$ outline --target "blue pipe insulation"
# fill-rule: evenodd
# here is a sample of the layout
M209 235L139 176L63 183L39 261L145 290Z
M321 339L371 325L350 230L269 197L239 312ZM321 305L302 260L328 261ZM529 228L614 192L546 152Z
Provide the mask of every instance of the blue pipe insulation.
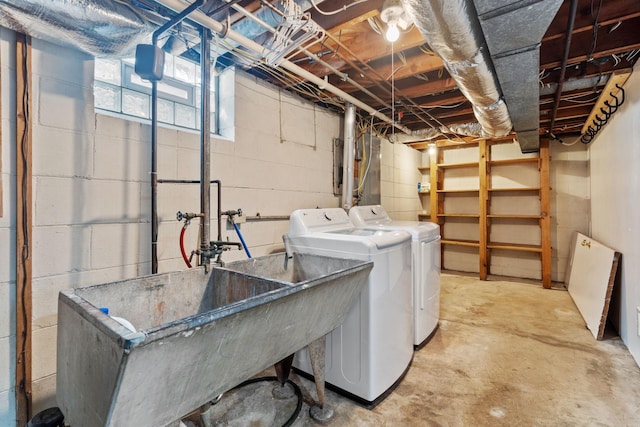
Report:
M248 257L248 258L252 258L252 257L247 246L239 228L239 227L234 221L233 224L235 230Z

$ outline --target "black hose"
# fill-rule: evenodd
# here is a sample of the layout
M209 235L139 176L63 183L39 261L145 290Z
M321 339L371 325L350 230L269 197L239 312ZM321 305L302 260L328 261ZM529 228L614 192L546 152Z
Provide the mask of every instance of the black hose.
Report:
M302 397L302 393L299 387L293 382L288 378L285 383L291 384L293 388L298 400L295 410L292 414L282 426L283 427L287 427L291 426L298 416L301 410L303 401ZM268 381L274 381L279 382L278 378L274 376L263 377L253 378L245 381L240 384L232 389L233 390L238 389L247 385L259 382Z

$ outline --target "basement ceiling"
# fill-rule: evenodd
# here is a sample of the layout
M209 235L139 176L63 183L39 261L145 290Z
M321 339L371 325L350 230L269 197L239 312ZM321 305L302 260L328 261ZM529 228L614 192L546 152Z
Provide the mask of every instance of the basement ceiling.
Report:
M466 140L482 135L471 103L449 72L456 67L445 66L420 31L424 4L444 4L443 9L457 3L468 9L490 56L489 67L495 73L499 92L507 106L514 131L506 136L518 138L523 152L537 151L539 136L569 143L580 137L593 119L592 112L612 73L630 71L640 55L640 0L464 0L451 1L402 0L412 22L395 43L386 42L384 35L386 25L380 18L384 0L294 0L307 13L302 21L291 20L285 29L291 32L304 24L305 29L294 34L305 36L284 44L257 22L255 16L275 27L283 23L277 12L285 9L283 0L207 0L198 11L269 49L270 54L252 52L220 34L214 34L217 64L227 65L233 63L253 74L320 104L342 111L345 101L316 80L291 72L291 67L281 67L283 61L309 72L376 111L376 117L359 107L361 120L372 120L377 133L394 134L395 139L423 149L425 139L433 137ZM146 18L153 29L189 4L176 0L103 0L119 7L126 5ZM192 40L197 39L197 33L182 24L175 35ZM444 30L455 32L461 28L445 28L456 24L447 16ZM393 127L385 117L394 119L397 126Z

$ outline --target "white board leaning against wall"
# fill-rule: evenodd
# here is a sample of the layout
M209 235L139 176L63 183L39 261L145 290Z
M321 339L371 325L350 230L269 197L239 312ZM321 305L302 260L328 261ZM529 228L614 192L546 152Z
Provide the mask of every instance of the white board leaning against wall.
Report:
M574 237L568 272L565 282L569 293L585 321L587 327L597 340L603 339L617 268L621 254L581 233L576 232Z

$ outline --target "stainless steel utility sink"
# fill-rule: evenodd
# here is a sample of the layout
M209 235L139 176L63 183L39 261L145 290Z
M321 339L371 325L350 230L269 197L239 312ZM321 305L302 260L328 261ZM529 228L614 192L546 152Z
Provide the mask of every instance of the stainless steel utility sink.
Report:
M223 268L213 268L207 272L201 268L143 277L60 292L58 309L57 401L67 420L72 426L164 426L180 418L224 392L325 335L339 325L366 282L372 263L295 253L285 269L283 253L232 263ZM110 316L126 318L138 331L131 331ZM109 308L109 316L99 309Z

